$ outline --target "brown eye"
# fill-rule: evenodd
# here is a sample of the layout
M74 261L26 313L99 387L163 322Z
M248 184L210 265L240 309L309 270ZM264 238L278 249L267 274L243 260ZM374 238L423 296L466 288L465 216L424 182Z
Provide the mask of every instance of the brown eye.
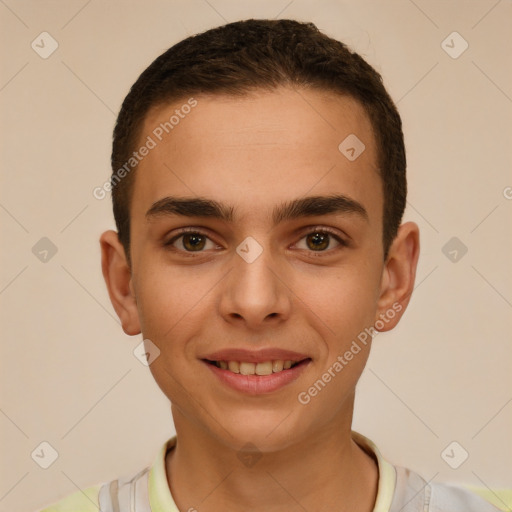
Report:
M308 251L319 252L330 252L333 250L347 246L347 243L339 236L331 232L318 229L310 232L304 236L295 244L295 248Z
M216 244L207 236L199 232L189 231L181 234L171 239L169 242L165 243L166 246L171 246L176 249L186 252L202 252L209 249L216 249Z
M330 244L330 235L327 233L315 232L307 235L306 240L307 245L311 250L318 251L322 251L328 248Z
M186 250L191 251L200 251L205 247L206 243L206 237L200 234L196 233L192 233L183 235L183 245Z

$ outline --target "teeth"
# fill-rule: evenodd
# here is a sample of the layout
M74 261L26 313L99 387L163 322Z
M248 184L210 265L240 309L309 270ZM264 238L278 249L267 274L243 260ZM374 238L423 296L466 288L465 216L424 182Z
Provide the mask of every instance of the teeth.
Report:
M236 373L240 373L240 366L238 362L234 361L229 361L228 363L228 367L231 372Z
M272 370L275 374L276 373L283 370L284 364L285 363L281 360L274 360L272 366Z
M216 361L215 365L219 368L230 371L237 374L248 375L258 375L263 376L289 369L297 363L297 361L287 360L276 360L272 361L267 361L258 363L231 361Z
M241 362L240 363L240 374L245 375L254 375L255 373L256 365L255 363Z
M259 363L256 365L255 372L258 375L269 375L273 373L273 368L272 361L268 361L268 362Z

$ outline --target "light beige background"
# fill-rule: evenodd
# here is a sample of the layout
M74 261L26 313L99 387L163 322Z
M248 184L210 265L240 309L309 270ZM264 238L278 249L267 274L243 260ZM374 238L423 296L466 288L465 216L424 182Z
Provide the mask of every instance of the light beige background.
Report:
M114 0L45 1L0 0L1 75L0 92L2 170L0 204L2 251L0 270L0 302L2 327L0 415L2 471L0 477L0 512L32 511L76 490L138 470L151 463L160 445L174 433L168 405L146 368L132 354L140 339L125 337L110 304L100 272L98 234L113 226L110 199L96 200L91 191L108 180L111 132L121 101L140 72L160 53L186 36L229 21L252 17L285 17L314 21L322 30L352 46L380 71L402 114L408 151L409 203L406 218L421 225L422 245L417 288L407 314L394 332L377 336L367 369L360 382L354 427L374 440L391 461L417 470L428 480L459 482L493 488L510 486L512 413L511 330L512 184L511 166L512 104L511 34L512 2L508 0L289 1L175 0L141 2ZM45 471L35 463L30 454L44 440L58 450L59 458ZM450 468L440 454L454 440L469 453L469 458L456 470ZM31 47L31 42L46 30L60 45L48 59L42 59ZM455 30L470 44L456 60L446 53L441 42ZM59 251L44 264L32 252L32 247L43 237L48 237ZM469 251L454 263L441 250L455 236ZM461 40L448 44L460 49Z

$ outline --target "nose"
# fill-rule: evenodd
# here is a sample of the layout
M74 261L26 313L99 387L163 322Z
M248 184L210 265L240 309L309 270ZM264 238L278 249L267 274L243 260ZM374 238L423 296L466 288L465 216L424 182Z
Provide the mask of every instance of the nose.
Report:
M234 255L234 268L228 274L224 283L219 307L221 316L228 322L236 326L243 326L248 329L255 330L271 326L277 326L289 318L291 309L291 292L286 283L286 277L268 255L269 250L264 250L260 256L254 261L248 262L237 254Z

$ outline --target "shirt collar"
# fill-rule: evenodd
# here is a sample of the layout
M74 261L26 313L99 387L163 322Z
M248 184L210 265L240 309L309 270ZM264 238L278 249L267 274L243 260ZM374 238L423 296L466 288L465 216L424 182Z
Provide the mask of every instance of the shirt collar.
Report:
M149 499L152 512L179 512L168 486L165 461L167 452L176 446L176 437L172 437L162 446L152 467L149 476ZM378 448L371 440L352 430L352 438L358 445L375 459L378 465L379 475L377 494L373 512L389 512L393 497L396 481L396 472L394 467L383 458Z
M396 471L393 465L384 459L376 445L371 440L352 430L352 439L364 450L369 454L374 457L377 462L379 475L377 494L373 512L389 512L393 498L396 482Z

